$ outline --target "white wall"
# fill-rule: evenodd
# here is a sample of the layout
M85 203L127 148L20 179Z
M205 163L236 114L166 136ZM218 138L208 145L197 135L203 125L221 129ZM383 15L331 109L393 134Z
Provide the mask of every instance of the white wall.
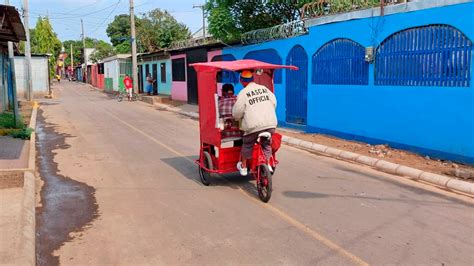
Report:
M32 73L32 78L33 92L35 97L41 97L48 94L49 90L49 82L48 61L48 57L32 57L31 63ZM15 60L15 71L16 79L17 95L19 99L26 99L26 93L25 66L25 56L16 56L14 60Z

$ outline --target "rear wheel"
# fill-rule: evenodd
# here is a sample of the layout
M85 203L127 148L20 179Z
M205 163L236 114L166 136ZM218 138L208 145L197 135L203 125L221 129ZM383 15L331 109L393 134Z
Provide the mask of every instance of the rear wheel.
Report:
M257 176L258 174L260 178L257 182L257 187L259 198L265 203L269 201L271 197L272 191L272 175L267 165L263 164L258 167L257 172L258 170Z
M137 101L138 99L138 95L135 93L133 93L132 96L132 101Z
M199 167L199 172L201 181L205 186L209 186L210 184L210 175L212 174L204 169L205 168ZM202 162L207 169L213 170L213 166L211 157L209 153L207 152L203 152L203 162Z
M118 102L122 102L123 100L123 96L120 94L119 93L116 97L116 98Z

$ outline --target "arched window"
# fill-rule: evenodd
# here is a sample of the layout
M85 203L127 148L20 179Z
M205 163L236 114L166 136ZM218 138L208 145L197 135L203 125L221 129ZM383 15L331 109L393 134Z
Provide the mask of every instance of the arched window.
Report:
M340 38L331 41L323 45L312 57L312 84L339 84L344 85L355 84L368 85L368 64L365 60L365 48L359 44L349 39Z
M376 52L375 79L375 85L402 86L435 86L458 87L469 87L470 81L470 71L472 43L462 32L451 26L437 24L411 28L395 33L385 39L379 46Z
M237 83L239 82L239 78L238 74L231 71L230 71L222 70L224 71L220 71L217 73L217 77L216 79L218 83ZM221 54L223 55L218 55L214 56L211 60L212 62L221 61L233 61L237 59L231 54Z
M244 59L252 59L257 60L268 63L275 64L282 64L282 59L278 53L275 49L265 49L261 50L251 51L244 56ZM282 71L280 70L275 70L274 75L274 83L277 84L281 84L282 80Z

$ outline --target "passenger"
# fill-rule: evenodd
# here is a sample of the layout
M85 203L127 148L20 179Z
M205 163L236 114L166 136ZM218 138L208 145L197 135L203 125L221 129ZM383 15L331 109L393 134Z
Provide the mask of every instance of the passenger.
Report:
M241 74L240 81L244 88L237 96L237 100L233 108L233 118L238 121L241 120L241 128L244 132L243 141L240 160L237 165L238 170L242 176L248 175L247 160L252 158L253 147L261 133L266 132L273 134L277 125L277 119L275 110L277 105L276 98L270 90L264 86L254 83L253 75L250 70L244 70ZM271 139L262 140L261 145L267 161L272 156ZM270 172L273 172L273 168L269 165Z
M235 95L234 94L234 86L231 84L224 84L222 88L222 97L219 101L219 109L220 117L225 119L228 118L232 118L232 110L235 103L237 99Z

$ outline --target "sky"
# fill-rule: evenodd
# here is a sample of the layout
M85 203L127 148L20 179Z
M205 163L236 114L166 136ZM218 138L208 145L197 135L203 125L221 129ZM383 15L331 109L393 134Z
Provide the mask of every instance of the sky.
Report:
M82 18L84 22L84 29L86 37L90 37L110 42L106 32L107 25L119 14L128 14L129 10L129 0L29 0L30 20L30 28L34 28L36 21L39 16L48 16L55 31L61 41L72 39L78 41L81 37L81 26L80 19ZM152 9L157 8L168 10L178 21L186 24L193 34L202 27L202 11L198 8L193 8L194 4L198 5L204 3L204 0L135 0L135 16ZM21 11L23 7L23 0L10 0L9 4L14 6Z

